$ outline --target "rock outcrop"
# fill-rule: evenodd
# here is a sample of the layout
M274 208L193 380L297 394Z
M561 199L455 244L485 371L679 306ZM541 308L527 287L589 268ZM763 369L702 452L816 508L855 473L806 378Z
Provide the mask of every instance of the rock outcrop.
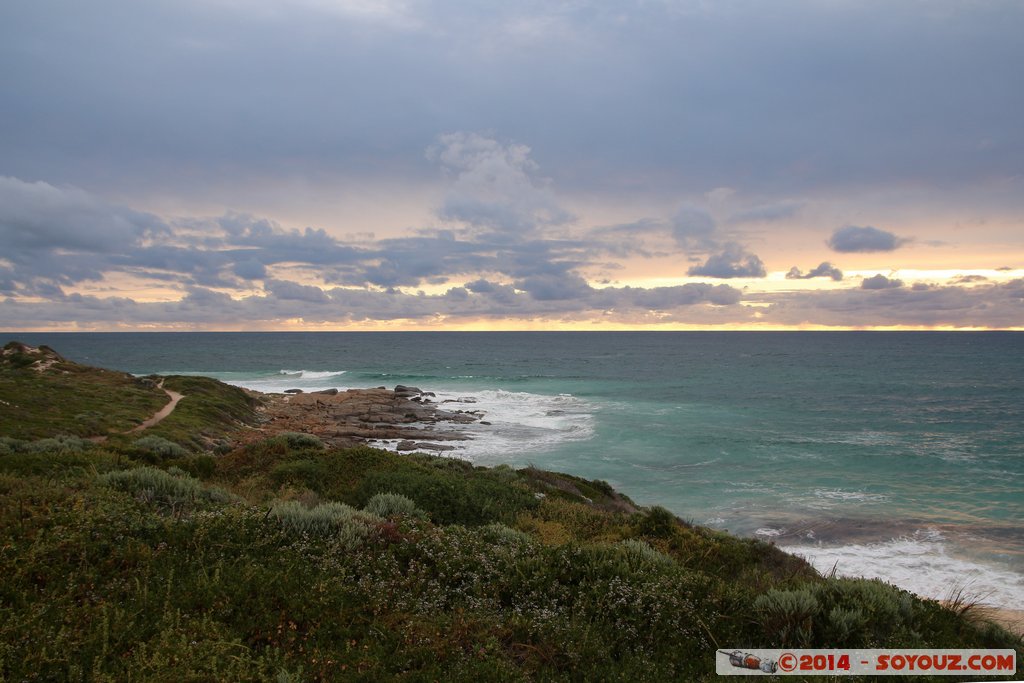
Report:
M313 392L278 394L261 394L263 423L259 429L259 437L282 432L300 432L316 435L328 443L341 446L383 441L398 441L398 450L448 451L455 447L441 443L469 439L455 426L477 422L483 414L479 411L446 410L429 400L435 394L399 384L393 391L385 388L352 389L341 391L335 389Z

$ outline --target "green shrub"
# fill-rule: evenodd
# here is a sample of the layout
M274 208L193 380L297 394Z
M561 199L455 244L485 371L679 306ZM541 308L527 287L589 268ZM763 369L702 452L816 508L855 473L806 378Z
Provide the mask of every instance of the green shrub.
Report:
M234 499L231 495L216 487L205 487L178 468L167 471L152 467L141 467L133 469L113 472L102 475L98 478L99 483L129 493L146 502L164 503L174 506L199 502L225 503Z
M770 590L756 599L753 606L761 624L771 641L779 646L803 646L812 643L814 620L819 611L819 603L811 589L801 588L792 590Z
M335 502L322 503L308 509L296 500L276 502L271 508L270 514L280 520L285 531L289 533L329 537L346 549L358 548L369 535L369 524L375 518L367 513L362 513L348 505Z
M676 516L671 512L665 508L660 506L654 506L644 515L639 524L639 531L643 535L655 538L666 538L670 537L678 526L678 522Z
M838 644L847 644L867 625L867 620L862 611L856 608L849 609L837 606L829 611L826 618L826 641Z
M422 516L423 512L418 509L414 501L404 495L392 493L380 493L373 496L364 507L364 511L381 517L402 516Z
M617 544L627 557L631 564L635 565L670 566L675 564L674 560L667 555L653 548L647 543L639 539L626 539Z
M162 437L153 435L149 435L136 440L132 443L132 448L160 459L182 458L188 456L188 451L178 444Z
M13 453L20 452L24 449L25 442L9 437L3 436L5 437L0 437L0 456Z
M59 435L54 437L41 439L24 444L22 448L25 452L38 453L51 452L58 453L80 453L89 449L93 446L92 442L76 436L66 435Z
M304 433L292 432L284 432L276 436L276 438L284 441L290 449L322 449L326 446L321 439L314 435Z
M536 507L537 502L532 493L524 488L505 485L489 477L440 469L424 469L416 468L386 471L371 471L359 484L356 497L365 502L378 493L397 493L414 499L419 507L430 515L434 523L445 524L455 523L475 526L501 521L512 522L521 511Z
M207 479L213 476L216 470L217 464L216 458L209 455L197 455L178 461L178 465L192 476L201 479Z
M507 526L501 523L492 523L481 528L483 534L486 539L500 546L521 546L536 543L534 537L527 533Z

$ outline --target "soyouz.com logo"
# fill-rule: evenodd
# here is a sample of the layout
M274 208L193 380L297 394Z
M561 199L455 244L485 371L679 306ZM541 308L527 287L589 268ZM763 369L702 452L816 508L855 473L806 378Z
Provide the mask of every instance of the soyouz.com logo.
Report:
M769 649L723 650L716 653L716 672L720 675L911 675L1002 676L1016 674L1017 657L1015 650L890 649L853 650L831 649L795 650Z

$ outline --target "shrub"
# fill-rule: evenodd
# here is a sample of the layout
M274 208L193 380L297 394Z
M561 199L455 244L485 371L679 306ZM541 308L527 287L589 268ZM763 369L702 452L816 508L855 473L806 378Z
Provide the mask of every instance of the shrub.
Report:
M435 469L415 469L370 472L358 485L357 499L367 501L376 494L385 492L398 493L415 499L418 506L429 514L435 523L446 524L482 525L493 522L514 520L520 511L536 507L537 502L532 493L525 489L505 485L486 476Z
M791 590L770 590L756 599L753 606L763 628L772 641L780 646L806 645L811 642L813 633L813 620L819 610L818 601L810 589L803 588Z
M174 506L199 502L226 503L235 499L232 495L217 487L205 487L177 467L167 471L152 467L140 467L134 469L111 472L98 478L99 483L129 493L146 502L154 502L168 504Z
M674 560L667 555L653 548L645 542L639 539L626 539L617 544L619 548L621 548L631 565L636 566L650 565L651 566L670 566L675 564Z
M838 644L846 644L865 627L867 620L862 611L856 608L848 609L838 606L831 609L828 613L826 621L826 641Z
M0 456L13 453L20 452L24 449L25 442L9 437L0 437Z
M655 538L670 538L678 525L677 519L675 515L665 508L660 506L653 506L640 521L639 530L642 535L649 536Z
M323 441L314 435L295 432L283 432L276 437L286 443L289 448L294 449L322 449L326 446Z
M492 523L481 528L485 538L500 546L516 546L532 544L536 541L529 533L512 528L500 523Z
M188 456L188 451L178 444L162 437L152 435L140 438L133 442L132 447L137 450L161 459L180 458Z
M404 495L392 493L380 493L373 496L364 507L364 511L382 517L387 517L403 515L414 516L423 516L423 512L417 508L415 502Z
M52 452L69 453L80 453L91 448L93 444L89 441L76 436L66 435L59 435L55 437L40 439L23 445L22 450L32 453Z
M369 534L368 522L372 521L373 517L347 505L335 502L321 503L312 508L307 508L297 501L278 501L271 508L270 514L277 518L287 533L315 535L329 537L336 541L344 548L353 549L358 548Z

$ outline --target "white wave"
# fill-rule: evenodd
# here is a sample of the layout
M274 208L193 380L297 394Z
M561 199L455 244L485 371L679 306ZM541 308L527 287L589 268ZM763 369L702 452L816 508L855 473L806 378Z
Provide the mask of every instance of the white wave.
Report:
M954 552L939 531L925 530L908 537L883 542L834 546L818 546L796 545L781 548L785 551L805 557L818 571L827 574L835 567L839 576L875 578L891 583L924 597L940 600L949 599L956 590L962 589L964 596L982 603L996 606L1024 604L1024 576L1008 568L963 557Z
M592 405L569 394L547 395L499 390L484 390L469 394L438 391L435 400L443 410L479 411L482 415L479 422L453 427L471 437L469 441L449 442L457 448L451 454L481 463L495 463L508 460L510 456L519 457L555 449L559 445L569 441L589 440L594 434L595 422Z
M287 376L313 380L330 378L340 376L346 374L346 370L328 371L294 370L281 369L278 374Z
M773 538L782 535L783 531L779 529L768 527L762 527L757 529L754 533L757 536L768 538Z
M569 394L549 395L499 390L472 391L425 387L437 395L431 399L441 410L475 412L480 415L480 422L453 425L439 424L437 428L458 431L470 436L470 440L445 442L456 449L445 454L478 462L495 464L517 457L553 450L561 443L590 439L595 430L594 406ZM243 375L236 373L221 373L215 376L230 384L266 393L280 393L289 389L313 391L334 387L343 390L350 388L335 382L345 371L282 370L275 374ZM398 443L381 442L375 445L393 449Z
M290 389L300 389L304 391L315 391L332 388L343 390L350 388L337 380L347 373L343 370L327 371L297 370L281 370L275 373L205 373L222 381L229 384L265 393L281 393Z
M816 498L829 500L863 502L884 502L889 498L882 494L873 494L860 491L855 491L836 489L814 489L813 494Z

